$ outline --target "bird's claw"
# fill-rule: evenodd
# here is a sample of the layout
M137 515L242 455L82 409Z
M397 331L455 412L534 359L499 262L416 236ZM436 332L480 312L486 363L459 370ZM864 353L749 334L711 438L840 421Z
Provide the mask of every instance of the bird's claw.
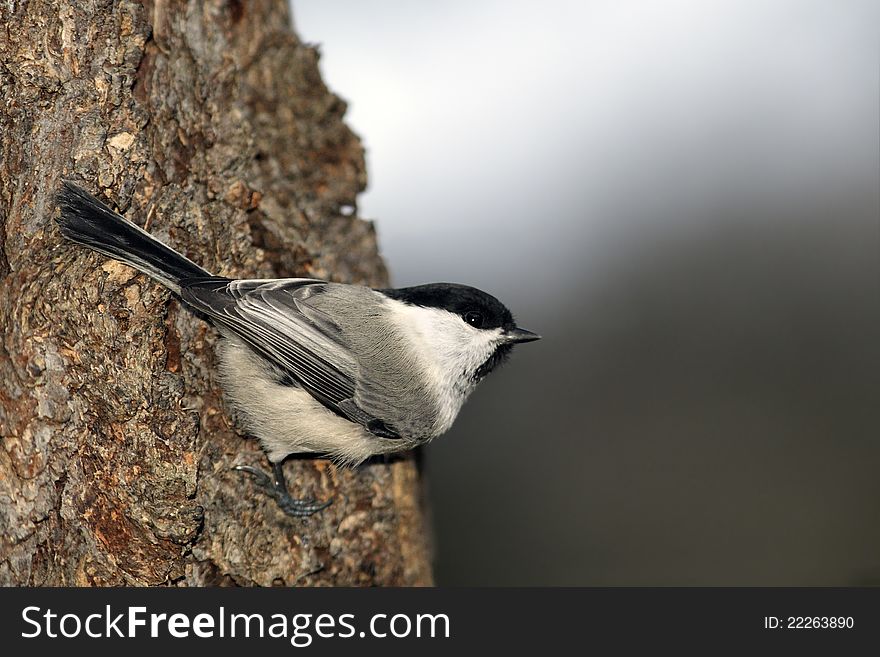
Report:
M307 517L326 508L332 504L332 499L325 502L318 502L314 499L304 500L293 499L288 490L280 464L274 464L273 469L275 476L271 477L265 472L257 468L246 465L234 466L234 470L245 472L253 476L258 487L275 500L281 510L292 517Z

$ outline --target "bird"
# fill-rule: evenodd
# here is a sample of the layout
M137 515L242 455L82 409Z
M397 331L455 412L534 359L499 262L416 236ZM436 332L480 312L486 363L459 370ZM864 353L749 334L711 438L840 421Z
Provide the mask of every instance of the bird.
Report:
M449 430L468 396L483 379L507 359L514 345L540 339L539 335L517 326L509 309L495 297L476 288L456 283L436 283L392 289L379 289L310 278L236 279L214 275L129 221L73 181L63 180L58 191L56 221L64 238L139 270L165 287L187 307L218 330L218 366L223 391L247 433L258 439L272 467L272 476L257 468L240 464L236 469L247 473L289 516L304 517L325 509L332 501L293 498L285 480L281 463L291 455L317 454L352 467L373 456L402 452L427 443Z

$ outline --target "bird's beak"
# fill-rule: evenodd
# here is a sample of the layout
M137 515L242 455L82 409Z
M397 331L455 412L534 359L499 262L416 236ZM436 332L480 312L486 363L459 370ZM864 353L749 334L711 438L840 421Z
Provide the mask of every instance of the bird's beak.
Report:
M533 341L541 339L541 336L528 330L517 327L506 331L501 336L504 343L521 343Z

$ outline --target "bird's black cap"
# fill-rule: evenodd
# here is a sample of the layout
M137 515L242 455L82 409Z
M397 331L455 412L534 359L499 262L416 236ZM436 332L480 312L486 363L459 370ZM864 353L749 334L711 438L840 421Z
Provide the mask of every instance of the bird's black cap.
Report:
M477 328L488 329L499 328L511 330L516 328L513 316L507 307L490 294L469 286L450 283L435 283L396 289L384 289L379 291L389 297L413 305L443 309L458 315Z

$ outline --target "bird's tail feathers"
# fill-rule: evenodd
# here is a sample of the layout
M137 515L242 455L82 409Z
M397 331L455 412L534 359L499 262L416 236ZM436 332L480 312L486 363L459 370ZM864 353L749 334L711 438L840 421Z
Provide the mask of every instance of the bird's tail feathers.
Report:
M155 238L111 209L99 200L72 182L65 180L57 198L61 211L58 221L62 234L68 239L126 264L150 276L176 293L180 293L180 280L187 278L210 277L210 273Z

